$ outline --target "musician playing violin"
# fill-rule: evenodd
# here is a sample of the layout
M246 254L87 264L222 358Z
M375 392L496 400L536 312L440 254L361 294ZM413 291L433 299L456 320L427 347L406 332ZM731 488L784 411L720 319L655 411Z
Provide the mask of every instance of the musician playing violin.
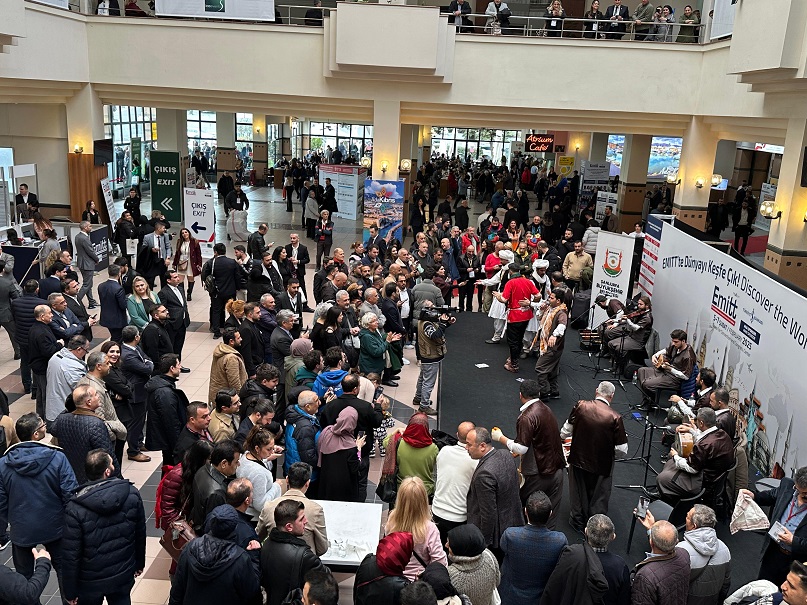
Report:
M604 332L603 340L606 342L613 357L626 356L632 351L637 351L643 349L652 331L653 321L650 298L645 295L641 295L637 303L637 311L627 314L622 314L609 321L609 325Z
M654 368L644 367L638 369L638 377L639 387L646 397L652 400L659 389L668 389L678 391L682 383L690 377L694 369L696 357L692 348L687 342L687 334L684 330L676 329L670 334L671 342L667 349L658 351L651 358Z

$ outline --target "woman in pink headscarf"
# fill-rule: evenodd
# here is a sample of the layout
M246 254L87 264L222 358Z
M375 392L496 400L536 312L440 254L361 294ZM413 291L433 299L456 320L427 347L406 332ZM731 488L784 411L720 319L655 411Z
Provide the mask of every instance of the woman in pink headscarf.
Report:
M358 416L356 409L352 407L346 407L339 414L335 423L322 430L318 441L320 474L319 487L319 499L357 502L360 501L358 487L359 475L360 451L366 439L364 435L354 439Z

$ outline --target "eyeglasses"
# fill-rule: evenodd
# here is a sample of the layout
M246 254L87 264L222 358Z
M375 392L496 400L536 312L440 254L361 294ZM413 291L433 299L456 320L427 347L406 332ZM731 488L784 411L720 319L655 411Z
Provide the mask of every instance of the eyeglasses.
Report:
M38 427L36 432L43 431L41 430L46 430L46 424L43 423Z

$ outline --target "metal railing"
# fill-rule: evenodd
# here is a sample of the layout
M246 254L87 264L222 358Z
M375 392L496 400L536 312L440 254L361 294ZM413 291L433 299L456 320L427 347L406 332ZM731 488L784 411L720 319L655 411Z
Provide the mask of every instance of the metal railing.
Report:
M457 25L453 22L454 16L449 14L449 25L456 27L461 34L603 40L648 41L684 44L705 44L706 24L661 23L653 21L637 23L631 20L620 21L617 28L611 26L617 22L603 19L599 20L572 17L532 16L510 15L508 25L497 27L493 25L493 16L482 13L471 13L462 16L472 24ZM195 21L264 24L281 23L285 25L322 26L318 19L305 18L312 6L287 5L281 6L275 5L281 21L249 21L196 16L190 17L158 17L164 19L186 19ZM96 14L98 0L69 0L70 11L75 13ZM695 35L688 40L679 40L681 27L694 27ZM146 12L146 18L157 17L146 0L140 0L137 5ZM143 18L143 14L125 15L126 0L119 0L121 16ZM320 7L324 19L336 8ZM36 4L47 4L31 0L26 0ZM624 26L625 32L617 31Z
M673 43L702 43L702 38L705 31L705 24L661 23L653 21L637 23L631 20L619 21L587 19L570 17L534 16L510 15L508 25L495 27L493 16L482 13L472 13L463 16L472 21L471 25L458 25L453 22L454 15L449 15L449 24L458 28L458 33L467 34L576 39L646 41ZM680 27L695 27L695 35L688 41L678 41ZM620 26L626 31L619 31ZM615 23L619 27L611 27Z

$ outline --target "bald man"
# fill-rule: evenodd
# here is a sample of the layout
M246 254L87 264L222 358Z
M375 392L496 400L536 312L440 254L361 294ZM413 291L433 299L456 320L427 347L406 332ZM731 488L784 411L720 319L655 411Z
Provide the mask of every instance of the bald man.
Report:
M467 517L467 495L471 481L477 462L469 456L466 447L466 439L469 431L475 428L474 422L466 421L459 424L456 435L459 442L455 445L443 447L437 455L435 489L432 509L435 522L440 531L441 544L445 545L447 532L455 527L465 524Z
M641 519L642 524L649 528L649 539L651 550L649 556L635 566L633 572L634 578L632 586L632 603L679 605L686 605L689 590L690 568L690 559L687 551L676 547L678 540L678 531L669 521L654 521L649 514L645 519ZM661 596L664 592L663 602Z

